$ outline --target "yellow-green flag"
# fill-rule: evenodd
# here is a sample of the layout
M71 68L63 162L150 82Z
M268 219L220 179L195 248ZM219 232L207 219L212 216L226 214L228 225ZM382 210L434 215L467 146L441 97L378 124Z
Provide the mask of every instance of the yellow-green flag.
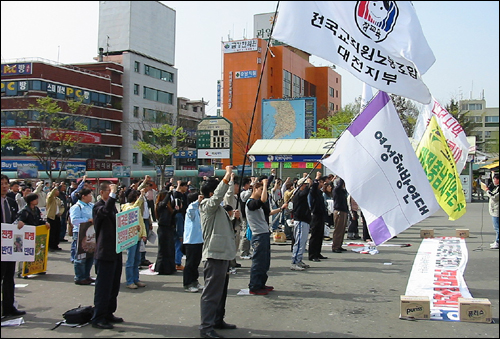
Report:
M434 115L431 120L418 146L416 153L431 185L437 200L442 209L448 214L450 220L458 220L466 211L466 202L460 179L456 169L455 161L440 127Z

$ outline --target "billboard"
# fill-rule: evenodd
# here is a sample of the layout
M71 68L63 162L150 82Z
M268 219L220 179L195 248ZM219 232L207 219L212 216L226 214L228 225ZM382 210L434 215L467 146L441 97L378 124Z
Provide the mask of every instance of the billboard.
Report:
M297 98L295 99L277 99L263 100L262 107L262 139L309 139L316 130L316 98Z

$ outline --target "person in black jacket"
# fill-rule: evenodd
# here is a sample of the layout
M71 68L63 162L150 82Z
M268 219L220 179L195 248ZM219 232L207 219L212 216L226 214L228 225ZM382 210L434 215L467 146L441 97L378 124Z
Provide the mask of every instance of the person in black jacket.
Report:
M311 187L309 195L309 205L311 209L312 216L311 220L310 229L311 233L309 241L308 257L310 261L320 262L320 259L328 259L320 253L321 251L324 235L325 224L327 212L322 190L326 177L322 177L321 171L318 171Z
M116 218L117 210L115 205L117 198L117 185L105 181L100 184L100 193L101 199L93 206L93 217L96 239L96 249L94 254L95 266L97 271L97 275L95 283L94 302L94 314L91 321L93 327L103 329L111 329L115 327L110 323L119 323L124 322L122 318L117 317L113 314L117 308L117 298L119 293L122 270L122 252L116 254L116 237L117 231Z
M174 219L173 221L174 207L174 199L171 191L163 190L157 195L155 211L158 222L157 235L158 233L158 246L157 259L153 270L161 275L170 275L176 273L175 254L175 248L176 226Z
M347 200L348 194L346 189L344 180L340 178L337 183L333 191L334 209L334 230L332 236L333 239L332 244L332 252L337 253L341 253L346 250L342 246L348 219L348 202Z
M3 261L2 259L1 264L2 299L2 316L20 316L26 314L26 312L18 310L14 305L14 294L15 284L14 280L16 261ZM9 188L9 179L5 174L1 174L1 214L1 222L11 224L15 221L18 211L18 205L15 200L7 196ZM24 222L18 222L18 229L20 229L24 226Z
M292 252L292 264L290 268L291 270L302 271L307 268L310 266L302 262L306 244L308 239L311 219L311 212L308 201L308 197L310 190L309 186L313 183L311 178L307 177L307 173L304 173L304 177L297 182L297 187L292 199L293 206L294 230L294 242Z

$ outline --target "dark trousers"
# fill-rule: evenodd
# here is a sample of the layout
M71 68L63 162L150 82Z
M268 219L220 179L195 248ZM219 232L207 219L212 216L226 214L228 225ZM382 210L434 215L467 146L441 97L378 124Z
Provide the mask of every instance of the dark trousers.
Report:
M202 252L203 244L202 243L198 244L184 244L186 257L185 264L183 272L183 285L185 289L191 286L197 287L198 283L199 273L198 268L202 258Z
M341 248L342 246L343 241L347 224L347 217L348 213L346 212L339 211L335 210L334 213L334 226L335 224L334 230L332 236L333 240L332 241L332 250L337 250Z
M2 314L8 314L14 311L14 291L15 285L14 278L15 272L16 262L12 261L1 261L1 271L2 293Z
M219 260L210 258L205 261L204 268L204 288L200 300L201 324L199 328L200 332L206 333L212 330L214 325L222 324L225 313L225 308L229 278L228 270L229 268L229 260Z
M95 283L94 300L94 315L92 319L92 323L98 323L110 316L117 310L117 298L119 293L121 276L122 274L122 254L118 254L115 261L108 261L99 259L95 259L95 264L97 275Z
M253 234L252 237L251 243L253 250L252 264L250 271L250 282L248 286L251 291L254 291L265 288L265 285L268 279L268 273L270 266L271 255L270 244L270 233L263 233L261 234Z
M157 221L155 211L155 205L154 200L147 200L147 204L149 209L150 209L150 213L153 221L155 222Z
M319 216L313 214L310 225L310 235L308 252L308 256L309 260L316 259L320 259L321 254L321 250L324 236L324 226L325 224L323 216Z
M362 221L363 223L363 228L362 226L363 232L363 238L362 236L363 241L366 241L367 239L371 239L371 237L369 233L366 220L362 212L360 212Z
M47 218L47 222L48 221L50 225L49 236L49 248L52 249L57 249L59 246L60 241L61 225L60 217L56 216L55 219L53 219Z
M176 236L174 227L170 225L166 226L160 224L157 229L158 242L158 246L157 259L155 265L155 271L162 275L170 275L176 272L175 259L175 238Z
M348 234L353 234L358 235L359 233L358 227L359 225L359 221L358 223L359 217L357 211L352 211L352 213L354 216L349 215L349 219Z

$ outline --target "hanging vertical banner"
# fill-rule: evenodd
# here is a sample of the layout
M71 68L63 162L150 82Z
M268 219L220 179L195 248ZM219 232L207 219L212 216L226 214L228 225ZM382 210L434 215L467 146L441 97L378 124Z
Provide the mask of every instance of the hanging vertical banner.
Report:
M453 156L446 142L446 140L437 122L436 118L432 116L431 120L417 148L416 153L431 185L437 200L441 207L448 215L450 220L457 220L466 213L466 202L460 178L457 172Z

